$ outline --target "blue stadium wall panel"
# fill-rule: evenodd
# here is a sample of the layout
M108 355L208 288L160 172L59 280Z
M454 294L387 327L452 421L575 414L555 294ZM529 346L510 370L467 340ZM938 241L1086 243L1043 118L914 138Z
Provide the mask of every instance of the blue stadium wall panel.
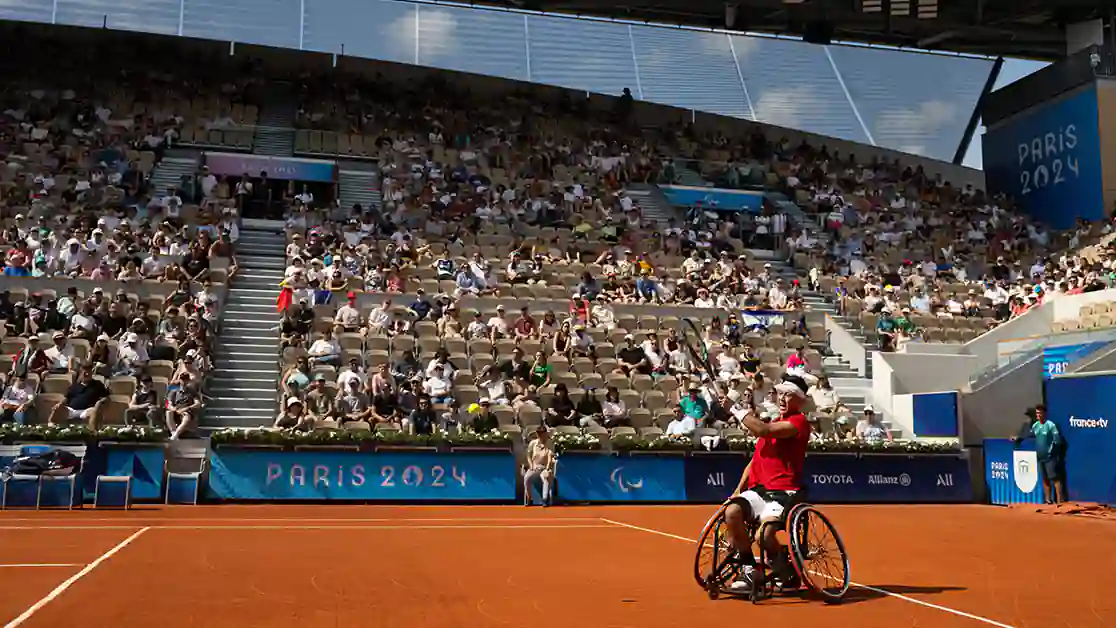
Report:
M1096 85L1092 85L1035 106L988 129L983 138L983 159L989 190L995 193L1005 193L1014 197L1025 211L1040 221L1059 229L1071 228L1078 218L1093 220L1104 219L1104 209L1097 95Z
M960 142L970 115L993 66L992 60L858 47L813 45L793 40L488 9L387 0L4 0L0 0L0 19L114 29L312 51L473 73L613 95L629 87L638 100L740 118L949 161Z
M1116 504L1116 407L1116 375L1096 374L1098 375L1058 377L1044 382L1049 416L1058 426L1065 440L1066 484L1070 500Z

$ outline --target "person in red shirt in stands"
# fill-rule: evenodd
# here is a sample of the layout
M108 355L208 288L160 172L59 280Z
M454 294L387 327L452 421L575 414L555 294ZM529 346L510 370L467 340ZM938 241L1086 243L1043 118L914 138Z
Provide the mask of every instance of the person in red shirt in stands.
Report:
M757 439L755 450L725 513L728 532L735 547L743 549L738 553L744 565L737 580L730 586L730 590L743 593L751 591L756 577L760 576L755 567L746 525L748 521L778 524L764 526L763 538L756 541L764 544L765 554L769 557L776 581L785 587L791 587L796 579L793 567L776 537L777 531L782 529L786 513L795 502L796 496L802 488L802 475L811 429L804 412L808 399L808 386L801 377L786 375L776 387L780 417L765 422L753 412L743 418L742 423Z

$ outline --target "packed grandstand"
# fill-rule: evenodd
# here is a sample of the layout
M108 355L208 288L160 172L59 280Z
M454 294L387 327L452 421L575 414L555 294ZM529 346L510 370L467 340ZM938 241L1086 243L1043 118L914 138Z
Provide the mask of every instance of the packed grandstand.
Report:
M175 439L222 427L423 432L473 430L533 435L537 426L601 438L692 440L699 448L739 435L742 413L773 407L773 384L790 372L810 382L818 439L880 441L913 437L872 411L870 398L849 404L829 379L844 366L828 342L826 315L883 352L914 342L961 343L1023 313L1052 294L1109 288L1116 254L1104 238L1109 225L1081 224L1070 232L1053 232L1013 211L1009 200L929 174L913 162L842 154L819 141L790 141L775 130L749 125L734 133L696 128L685 115L654 126L640 121L629 93L603 108L561 93L511 87L495 103L488 92L469 92L433 73L423 80L405 82L376 74L284 70L250 57L222 61L191 51L192 64L169 63L168 47L107 39L81 58L62 55L60 39L45 35L36 45L59 53L6 58L0 133L4 211L4 419L21 423L143 424L168 429ZM243 154L274 150L275 135L288 138L287 154L325 156L368 172L367 203L343 204L338 187L269 181L253 172L210 172L203 150ZM794 202L765 202L757 212L719 212L714 203L675 207L657 188L695 179L729 189L760 188ZM222 344L222 304L250 282L255 262L255 297L241 297L239 319L280 306L278 325ZM270 373L261 402L269 416L234 422L231 401L258 372ZM680 321L698 320L715 371L704 378L678 339ZM272 364L258 369L229 358L219 378L211 377L216 352L232 353L237 342L255 344ZM279 84L290 90L290 129L269 126L268 98ZM1112 321L1106 310L1089 309L1083 326ZM151 47L120 69L113 62L138 45ZM285 236L281 252L268 249L270 231Z

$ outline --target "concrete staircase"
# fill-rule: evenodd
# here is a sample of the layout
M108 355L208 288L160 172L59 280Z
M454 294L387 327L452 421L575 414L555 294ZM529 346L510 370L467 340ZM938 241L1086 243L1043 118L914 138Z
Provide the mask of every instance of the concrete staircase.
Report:
M341 208L347 211L355 204L359 203L363 209L373 208L378 209L381 203L380 180L379 172L375 170L363 170L341 169L338 174L339 200Z
M297 107L289 83L275 83L270 85L260 115L253 143L254 154L281 157L290 157L294 154L295 136L294 124Z
M627 187L626 193L642 210L644 217L654 222L666 224L669 220L680 218L681 214L677 208L673 206L658 187L652 184L634 183Z
M823 360L824 367L832 385L837 391L843 403L853 412L854 416L859 416L865 407L870 403L872 391L872 352L867 352L866 376L862 377L838 354L826 355ZM811 291L803 291L804 302L808 309L820 313L825 313L848 329L858 341L865 345L870 344L865 335L853 326L847 318L839 315L834 305L827 301L818 293ZM789 281L799 277L791 265L783 260L772 257L768 260L772 265L772 270ZM881 416L881 421L891 432L894 438L902 437L901 431L892 427L886 416ZM751 251L760 259L771 255L771 251Z
M180 186L182 175L191 175L196 172L198 165L198 156L165 156L152 171L149 182L153 193L158 196L164 194L168 186Z
M241 229L236 251L239 270L233 279L223 310L221 331L216 347L208 401L202 425L203 429L270 426L278 413L277 384L280 373L278 358L279 350L278 315L275 304L285 267L285 238L280 221L253 221Z

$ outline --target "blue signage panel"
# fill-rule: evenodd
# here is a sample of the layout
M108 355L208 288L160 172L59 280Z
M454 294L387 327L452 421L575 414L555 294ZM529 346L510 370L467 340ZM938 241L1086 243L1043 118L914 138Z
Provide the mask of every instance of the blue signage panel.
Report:
M212 498L238 500L286 500L435 501L439 500L510 501L516 499L517 467L514 454L509 451L440 453L434 452L381 452L281 451L217 448L211 452L208 494Z
M967 459L960 456L928 455L923 456L834 454L811 454L807 458L804 470L808 501L816 503L838 502L849 503L943 503L972 501L972 489ZM744 454L726 454L693 455L687 459L686 478L687 498L691 501L710 503L721 502L731 494L737 485L748 459Z
M132 497L137 500L148 500L161 499L163 495L163 484L165 461L165 449L161 446L105 446L105 468L102 474L113 476L132 476Z
M685 462L684 456L667 456L639 455L619 457L610 455L565 453L559 457L556 472L557 497L565 501L604 502L666 502L686 500Z
M744 470L749 460L748 456L740 453L698 453L693 454L687 459L685 469L686 496L689 501L705 503L717 503L722 502L733 493L738 485Z
M213 174L225 176L241 176L246 173L253 177L257 176L265 171L270 179L297 181L335 182L337 174L337 167L335 163L327 161L292 158L275 157L235 153L219 153L207 152L204 157L206 165Z
M999 505L1022 503L1041 504L1043 500L1043 492L1041 480L1041 470L1037 460L1033 440L1023 441L1017 446L1009 439L986 439L983 444L985 471L985 478L991 503Z
M983 137L983 163L990 192L1010 194L1028 214L1056 228L1063 229L1072 227L1078 218L1097 220L1105 218L1100 153L1100 137L1096 87L1093 85L1067 98L1037 105L989 129Z
M734 212L744 211L757 212L763 207L764 193L760 191L742 190L675 185L660 186L661 191L673 205L685 207L694 206L701 206L704 210Z
M1043 354L1044 372L1043 379L1049 379L1065 373L1069 365L1093 353L1111 343L1107 341L1049 347L1045 347Z
M1116 375L1093 375L1081 377L1064 377L1046 380L1045 385L1049 419L1056 423L1065 441L1066 486L1071 500L1116 504L1116 429L1113 420L1116 414Z
M912 402L912 414L914 432L919 437L944 437L957 438L959 434L960 413L958 407L958 392L921 393L913 395Z

